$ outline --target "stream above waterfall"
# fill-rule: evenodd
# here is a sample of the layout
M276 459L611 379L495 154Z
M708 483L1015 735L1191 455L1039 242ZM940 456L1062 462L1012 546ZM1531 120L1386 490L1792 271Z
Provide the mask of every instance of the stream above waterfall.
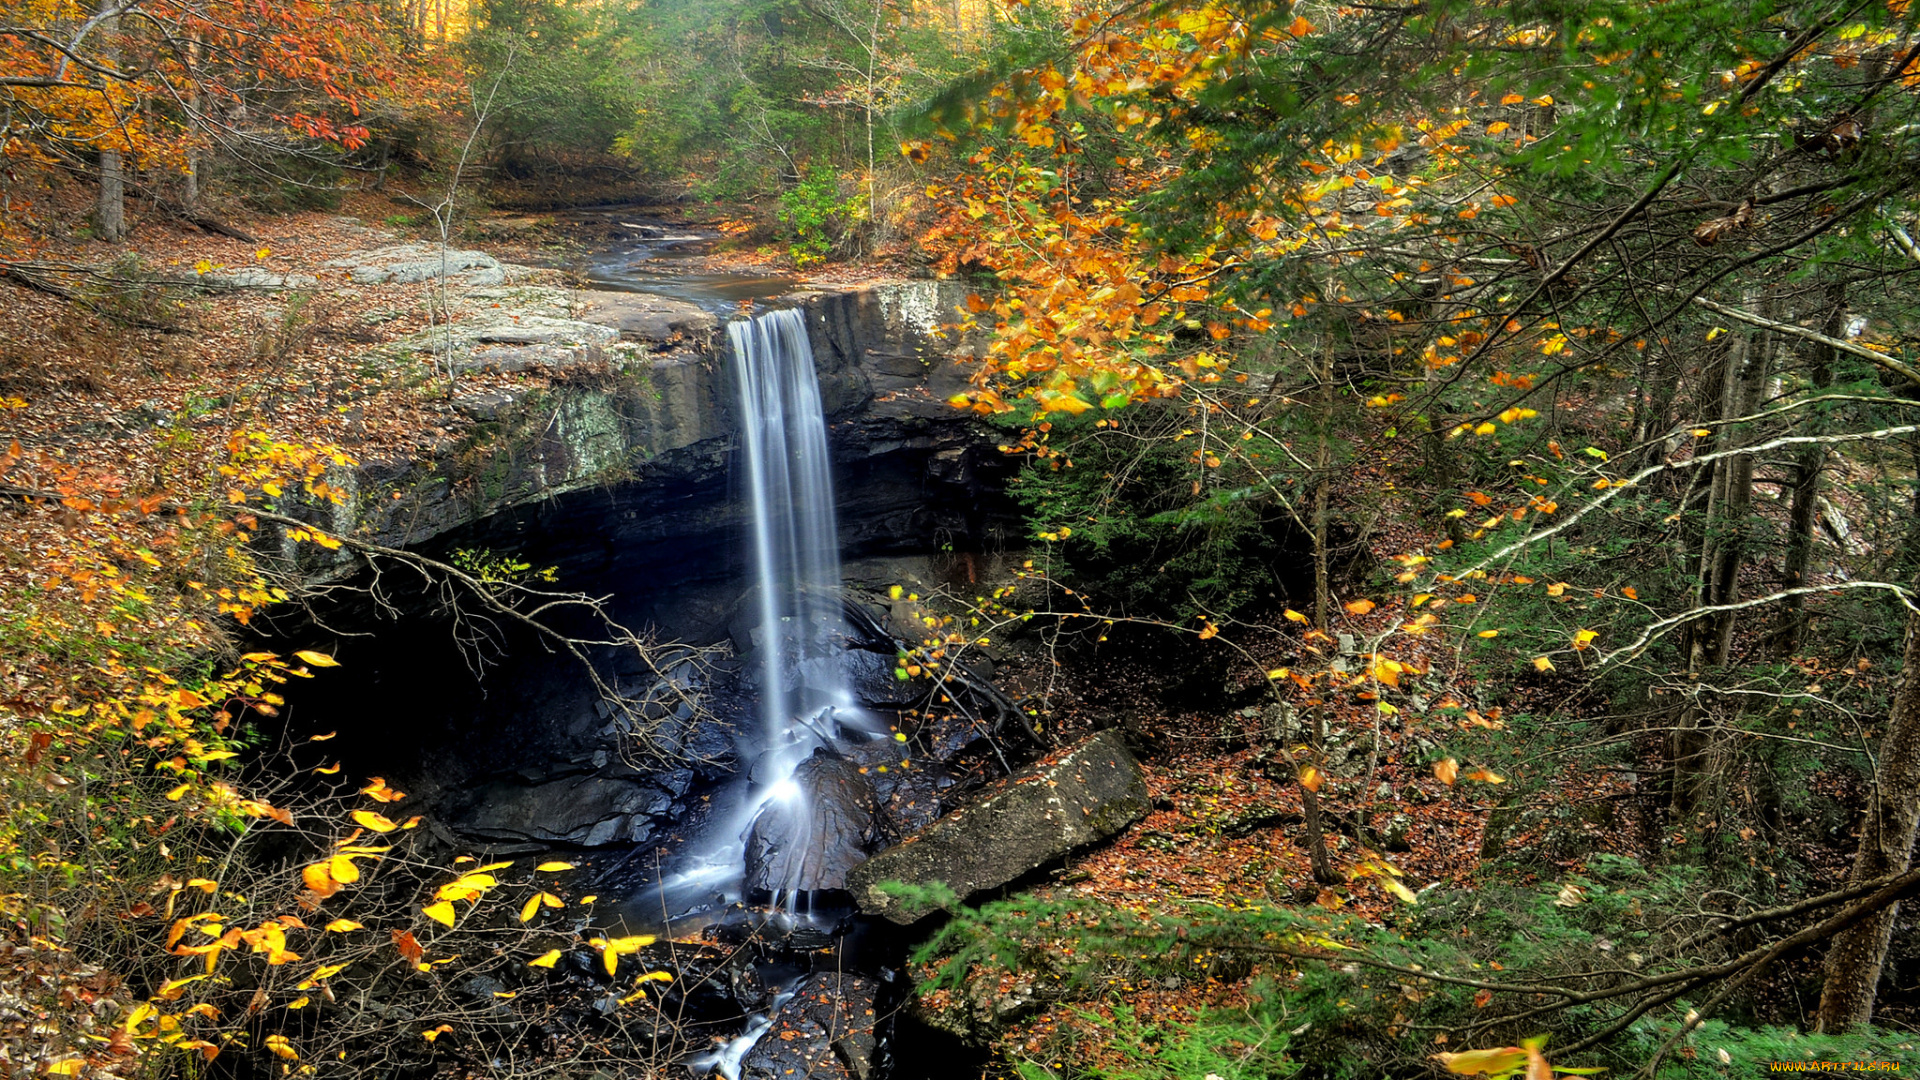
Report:
M789 294L805 286L801 278L770 271L717 268L711 257L723 236L710 227L677 223L631 207L575 211L572 216L594 218L623 239L588 256L579 268L593 289L643 293L692 303L722 318L737 312L741 304Z

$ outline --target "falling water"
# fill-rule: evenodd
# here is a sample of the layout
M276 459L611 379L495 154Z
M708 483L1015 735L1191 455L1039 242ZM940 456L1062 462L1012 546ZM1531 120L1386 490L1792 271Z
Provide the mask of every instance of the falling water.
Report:
M764 670L761 718L771 746L796 721L797 709L816 710L848 701L795 701L785 685L795 672L805 673L800 685L817 684L834 662L833 646L844 637L837 528L824 416L805 323L799 312L790 309L728 324L738 380L748 466Z
M834 771L833 742L842 726L862 726L840 664L846 636L833 491L824 418L810 344L801 314L783 310L728 324L738 379L752 512L760 629L757 646L762 666L761 717L766 750L754 769L763 788L745 837L752 885L764 888L791 910L798 896L843 884L845 868L837 859L834 833L817 820L826 807L813 805L808 793L820 774ZM829 758L808 759L816 747L825 747Z

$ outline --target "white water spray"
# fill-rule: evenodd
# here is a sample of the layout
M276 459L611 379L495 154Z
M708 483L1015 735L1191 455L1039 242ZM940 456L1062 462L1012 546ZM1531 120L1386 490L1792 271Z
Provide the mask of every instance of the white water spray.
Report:
M840 886L834 866L817 854L816 812L795 772L818 745L830 746L840 725L859 726L865 719L855 707L841 667L847 632L842 604L838 536L825 420L805 321L798 311L783 310L729 324L747 459L760 622L761 718L766 749L755 780L766 785L747 827L755 836L747 856L761 867L759 883L791 911L801 893Z

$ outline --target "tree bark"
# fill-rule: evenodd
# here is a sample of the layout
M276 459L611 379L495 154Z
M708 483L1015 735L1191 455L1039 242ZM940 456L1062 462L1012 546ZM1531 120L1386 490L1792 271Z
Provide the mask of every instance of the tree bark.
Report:
M1880 748L1878 767L1849 883L1858 883L1908 871L1920 815L1920 614L1908 615L1902 673L1892 706L1890 728ZM1825 980L1816 1018L1816 1031L1839 1032L1872 1020L1875 996L1899 906L1895 903L1836 934L1826 957Z
M117 149L102 149L98 155L99 187L95 221L101 239L117 243L127 238L127 228L125 210L125 174L123 157ZM100 0L98 11L102 16L112 11L116 5L116 0ZM116 31L115 20L107 20L100 25L101 34L110 36ZM112 64L116 58L115 50L109 48L101 51L107 63Z
M1803 586L1812 561L1820 498L1820 482L1827 459L1827 448L1820 443L1805 447L1795 464L1793 492L1789 515L1788 541L1784 564L1784 588L1791 590ZM1795 593L1786 600L1782 621L1774 640L1774 653L1784 659L1798 651L1808 626L1803 596ZM1811 386L1818 392L1831 387L1836 350L1826 343L1815 342L1812 352ZM1845 285L1830 285L1825 298L1824 334L1835 339L1844 331Z
M1754 460L1750 455L1736 455L1715 464L1700 558L1701 590L1698 598L1704 607L1733 604L1739 597L1739 576L1745 564L1746 546L1744 532L1751 507ZM1697 696L1689 696L1677 713L1671 735L1669 756L1673 771L1670 810L1677 823L1690 817L1704 800L1710 783L1712 740L1707 730L1712 721ZM1756 329L1737 337L1720 370L1719 419L1725 421L1751 413L1761 400L1772 368L1773 337L1769 331ZM1689 633L1689 671L1695 680L1727 664L1736 622L1735 612L1725 612L1695 622ZM1739 436L1723 428L1717 434L1723 447Z
M1314 626L1324 634L1327 630L1332 604L1328 544L1328 533L1331 450L1331 426L1334 401L1331 354L1324 344L1317 373L1321 385L1322 403L1311 518L1314 576ZM1301 795L1306 838L1314 879L1322 885L1336 884L1339 879L1332 868L1326 845L1322 810L1315 786L1301 782ZM1312 752L1315 767L1319 768L1325 761L1326 722L1323 706L1313 707Z

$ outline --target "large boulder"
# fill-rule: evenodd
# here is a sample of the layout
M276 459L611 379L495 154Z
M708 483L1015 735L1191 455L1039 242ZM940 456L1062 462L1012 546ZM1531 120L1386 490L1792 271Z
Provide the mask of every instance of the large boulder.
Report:
M906 926L935 909L881 891L880 884L894 882L923 886L941 882L962 898L1003 886L1075 850L1111 837L1149 813L1151 801L1142 769L1114 732L1102 732L999 783L985 797L927 827L903 843L869 859L848 873L847 886L862 910Z
M848 871L865 859L877 836L875 788L858 764L839 754L822 748L796 766L784 791L770 798L753 821L746 840L746 888L774 895L844 889Z

